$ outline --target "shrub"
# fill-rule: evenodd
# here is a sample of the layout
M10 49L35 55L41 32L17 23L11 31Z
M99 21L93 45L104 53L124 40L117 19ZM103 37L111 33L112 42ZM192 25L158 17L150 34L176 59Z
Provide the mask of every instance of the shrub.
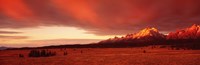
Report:
M29 57L44 57L55 56L56 54L56 53L51 51L45 50L40 50L42 51L38 50L31 50L29 54Z
M177 47L176 49L175 47L175 50L179 50L181 49Z
M82 53L83 53L82 49L81 52Z
M73 51L76 51L76 49L73 49Z
M146 50L143 50L143 53L146 53Z
M19 57L22 58L25 56L23 54L19 54Z
M168 46L162 45L164 46L160 46L160 48L166 48Z
M65 52L64 51L64 55L67 55L69 53Z

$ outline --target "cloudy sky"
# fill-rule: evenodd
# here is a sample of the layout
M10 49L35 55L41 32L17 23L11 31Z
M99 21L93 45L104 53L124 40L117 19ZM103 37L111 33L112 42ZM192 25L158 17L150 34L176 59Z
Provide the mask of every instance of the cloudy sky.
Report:
M146 27L156 27L160 32L165 33L190 26L193 24L200 24L200 0L0 0L0 46L12 46L16 47L29 46L41 46L45 45L66 44L81 44L95 42L104 39L110 38L110 37L123 35L129 33L133 33L138 31Z

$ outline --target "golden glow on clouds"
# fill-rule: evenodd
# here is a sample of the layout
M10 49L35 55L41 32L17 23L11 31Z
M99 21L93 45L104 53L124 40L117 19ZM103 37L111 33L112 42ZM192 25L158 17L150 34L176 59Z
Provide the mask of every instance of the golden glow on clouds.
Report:
M53 39L51 40L56 39L106 39L114 36L99 36L92 34L86 33L87 31L73 27L63 27L54 26L50 27L44 27L30 28L14 29L0 29L0 30L13 31L24 32L20 34L3 34L1 35L16 36L28 36L28 38L26 39L15 40L13 39L7 39L7 41L4 41L2 40L0 41L6 44L14 44L29 43L33 43L30 41L35 40L49 40Z
M32 28L23 29L24 33L25 34L21 34L24 35L32 37L30 38L35 40L46 39L62 39L60 38L69 39L104 39L108 37L104 36L97 36L93 34L86 34L86 31L84 30L79 29L72 27L42 27L38 28L34 28L30 29Z
M26 43L26 41L24 40L19 39L21 40L18 39L1 39L0 41L1 43L0 44L15 44Z

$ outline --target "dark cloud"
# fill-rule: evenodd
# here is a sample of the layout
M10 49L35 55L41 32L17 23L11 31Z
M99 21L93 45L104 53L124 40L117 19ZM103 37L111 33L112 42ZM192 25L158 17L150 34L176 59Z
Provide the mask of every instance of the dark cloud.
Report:
M46 40L31 40L32 43L37 43L38 44L39 43L44 44L45 43L50 44L48 43L53 44L57 43L62 44L86 44L100 41L101 40L103 39L48 39Z
M46 46L55 45L59 45L74 44L87 44L100 41L102 39L50 39L46 40L31 40L30 42L24 43L18 43L10 45L11 44L0 43L0 46L13 47L33 47ZM81 42L78 42L79 41Z
M21 32L9 31L0 31L0 34L19 34L23 32Z
M54 45L60 45L73 44L87 44L99 42L99 41L103 39L49 39L47 40L31 40L30 42L31 44L25 46L41 46ZM38 45L35 45L36 44Z
M14 0L0 0L0 28L22 28L26 27L49 26L71 26L80 28L84 29L88 31L88 33L91 33L99 35L106 35L125 34L135 32L139 30L140 29L151 26L151 27L155 27L164 32L174 31L174 30L187 27L192 25L193 24L200 24L200 1L198 0L15 0L15 2L12 1Z
M27 39L29 37L25 36L12 36L0 35L0 39Z

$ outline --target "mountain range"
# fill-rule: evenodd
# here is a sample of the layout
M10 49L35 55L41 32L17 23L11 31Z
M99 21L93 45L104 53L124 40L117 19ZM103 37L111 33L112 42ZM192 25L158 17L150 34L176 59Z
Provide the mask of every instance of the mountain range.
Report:
M199 39L200 37L200 26L195 24L190 27L185 29L179 30L178 30L175 32L171 32L167 35L166 39L176 40L177 39Z
M178 30L174 32L170 32L170 33L165 35L159 32L158 29L157 29L153 27L149 27L145 28L138 32L137 33L129 34L126 35L121 37L116 37L105 40L98 42L98 44L115 44L126 45L124 44L130 45L134 45L132 46L137 45L137 46L140 45L150 45L154 44L152 45L159 44L169 44L173 43L174 44L183 43L183 42L186 43L200 42L199 39L200 41L200 26L195 24L190 27L184 29Z
M86 44L80 45L82 44L72 45L66 45L52 46L36 47L39 48L113 48L134 47L148 46L153 45L168 45L174 48L192 49L200 49L200 25L197 25L195 24L190 27L184 29L178 30L174 32L170 32L169 34L163 34L158 31L159 30L153 27L149 27L145 28L140 31L136 33L128 34L121 37L118 37L110 38L106 40L101 41L96 43ZM30 49L28 48L19 48L22 49ZM12 48L15 49L17 48Z
M7 47L2 47L4 46L0 47L0 50L5 50L9 48Z

